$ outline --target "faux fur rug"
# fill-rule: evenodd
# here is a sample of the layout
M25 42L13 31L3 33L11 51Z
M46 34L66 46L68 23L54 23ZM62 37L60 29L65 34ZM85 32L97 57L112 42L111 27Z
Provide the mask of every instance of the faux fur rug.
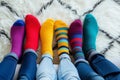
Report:
M10 42L10 29L13 23L18 19L22 19L24 20L25 15L29 13L30 13L36 16L42 24L47 18L54 18L55 20L60 19L64 21L69 25L74 20L80 18L83 22L84 16L88 13L89 13L93 14L96 18L100 27L99 32L97 39L97 51L101 52L100 53L105 55L105 57L111 61L120 68L120 1L118 0L0 0L0 61L2 61L3 57L7 54L9 53L11 45ZM40 53L40 50L37 51Z

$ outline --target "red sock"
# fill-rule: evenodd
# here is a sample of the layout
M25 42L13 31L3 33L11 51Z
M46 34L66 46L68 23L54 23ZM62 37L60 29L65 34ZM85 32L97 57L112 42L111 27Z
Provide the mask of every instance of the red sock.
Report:
M35 17L32 15L27 15L25 19L26 27L26 39L25 46L25 50L28 49L32 49L36 51L38 47L39 39L39 38L40 24L36 17Z

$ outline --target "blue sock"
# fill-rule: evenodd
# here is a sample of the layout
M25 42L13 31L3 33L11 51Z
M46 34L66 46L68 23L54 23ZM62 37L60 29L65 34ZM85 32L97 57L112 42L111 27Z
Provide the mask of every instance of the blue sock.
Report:
M84 21L83 30L83 50L85 54L90 50L93 49L97 50L96 49L96 39L98 31L98 25L96 20L91 14L87 14Z

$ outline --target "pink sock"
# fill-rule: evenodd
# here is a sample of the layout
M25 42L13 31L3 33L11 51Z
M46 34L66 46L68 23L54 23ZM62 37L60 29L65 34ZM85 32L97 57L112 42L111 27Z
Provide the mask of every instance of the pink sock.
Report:
M12 44L11 49L11 53L12 53L16 54L19 59L22 53L20 52L22 52L22 48L24 36L25 25L24 21L20 20L17 20L13 25L11 28L11 46Z

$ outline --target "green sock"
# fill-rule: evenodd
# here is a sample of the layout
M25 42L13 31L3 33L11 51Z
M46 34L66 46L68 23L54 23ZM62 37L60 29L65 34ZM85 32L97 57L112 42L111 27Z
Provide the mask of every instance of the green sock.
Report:
M83 50L85 54L90 50L93 49L97 50L96 49L96 38L98 31L98 25L96 20L91 14L87 14L84 21L83 30Z

